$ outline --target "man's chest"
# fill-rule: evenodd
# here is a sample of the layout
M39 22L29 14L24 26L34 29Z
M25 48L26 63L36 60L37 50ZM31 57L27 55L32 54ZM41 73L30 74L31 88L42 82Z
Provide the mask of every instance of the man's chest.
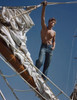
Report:
M48 37L46 38L53 38L54 36L54 31L52 30L46 30L48 31L44 34Z

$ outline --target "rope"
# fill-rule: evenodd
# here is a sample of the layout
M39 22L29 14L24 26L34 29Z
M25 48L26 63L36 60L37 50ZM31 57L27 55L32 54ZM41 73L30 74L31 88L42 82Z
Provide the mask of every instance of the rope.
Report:
M16 18L17 17L30 12L33 10L34 10L40 7L42 4L37 5L33 6L34 7L30 9L23 12L19 14L17 14L17 15L12 17L11 20Z
M27 92L32 91L32 89L24 90L13 89L14 91L21 92ZM18 74L7 76L9 75L6 75L2 74L2 71L0 71L0 75L3 77L12 77L17 75ZM24 72L23 71L21 72L20 73L20 74ZM1 58L1 57L0 56L0 58ZM0 90L0 92L1 92L1 91Z
M5 75L1 74L2 76L7 77L12 77L20 74L18 74L18 73L14 75L12 75L8 76L10 75ZM64 92L53 83L52 83L59 91L62 91L60 92L66 95ZM1 56L0 57L3 61L9 65ZM47 80L50 80L48 77L47 76ZM46 77L42 72L41 73ZM53 81L51 81L51 82L52 82Z
M17 15L12 17L11 20L16 18L17 17L32 11L31 11L36 9L42 6L42 3L38 5L32 6L31 7L34 7L29 10L25 11L23 13L20 14L17 14ZM72 1L72 2L47 2L47 5L56 5L56 4L74 4L74 3L77 3L77 1ZM22 7L25 8L25 6ZM26 6L26 9L28 6ZM30 7L30 6L29 7Z
M34 91L32 89L24 90L13 89L14 91L19 92L25 92ZM6 77L8 76L6 75L4 75L1 73L0 72L1 76ZM9 75L8 77L10 77ZM1 94L1 90L0 92ZM13 76L13 75L12 74L12 76Z
M21 74L27 70L28 69L24 69L24 70L20 72L13 75L4 75L0 73L2 75L0 76L8 77L8 78L16 76ZM7 65L11 67L12 66L8 63L0 56L0 60L1 58Z
M24 58L25 60L27 58L29 62L31 65L32 66L44 76L48 81L60 91L68 98L71 100L69 96L64 92L53 82L45 75L35 66L34 66L30 60L27 55L25 55L26 57L25 57L20 53ZM8 40L8 42L13 48L19 52L18 49L16 49ZM1 34L0 36L1 38Z
M61 94L63 93L61 92L55 97L57 97Z
M37 5L33 5L27 6L0 6L0 9L4 7L7 7L9 9L27 9L35 7L35 6L40 7L41 4Z
M41 93L37 91L36 88L35 88L31 85L23 78L21 77L32 89L44 99L47 100L44 96L40 94Z
M7 80L4 76L2 76L8 87L9 87L16 99L17 100L19 100L14 91L13 90L13 89L10 85ZM0 74L3 74L1 71L0 69Z
M20 92L27 92L34 91L32 89L24 90L13 89L15 90L13 91Z
M47 5L52 5L63 4L73 4L77 3L77 1L72 1L68 2L48 2Z
M3 100L6 100L1 90L0 89L0 94Z
M14 91L19 92L25 92L34 91L32 89L24 90L13 89ZM14 75L10 75L10 76L9 75L5 75L1 73L0 74L0 75L4 77L12 77L18 75L19 73ZM24 72L23 71L21 72L20 73L20 74ZM3 59L1 56L0 58Z
M0 6L0 9L4 7L6 7L10 9L18 9L16 8L21 9L25 9L26 7L26 9L31 7L35 7L35 6L39 7L43 4L38 4L40 5L36 5L26 6ZM59 4L57 5L62 4L73 4L77 3L77 1L72 1L68 2L47 2L47 5L56 5Z
M21 77L33 90L43 98L46 100L46 98L41 95L40 92L37 91L36 88L35 88L31 85L22 77ZM5 63L9 65L11 64L8 64L5 60L1 59L4 61L5 61ZM13 91L13 89L11 87L10 89ZM11 66L10 67L14 70ZM1 75L3 74L1 73L0 73ZM8 86L8 81L7 84ZM1 58L1 57L0 56L0 58ZM16 71L16 73L17 73L17 72ZM3 75L3 77L4 77L4 76ZM9 87L10 87L10 86L9 85Z
M29 9L29 10L22 12L24 13L18 14L17 15L12 17L11 20L16 18L17 17L27 13L32 11L33 10L34 10L40 7L41 5L42 7L42 2L41 4L32 6L25 6L19 7L21 6L16 7L12 7L8 6L10 7L6 6L4 6L10 9L16 9L19 8L17 9L23 8L27 8L25 9L30 8L32 9ZM65 4L76 4L77 2L77 1L72 1L68 2L47 2L47 5L52 5ZM1 5L0 8L3 8ZM32 7L33 8L31 8L31 7Z

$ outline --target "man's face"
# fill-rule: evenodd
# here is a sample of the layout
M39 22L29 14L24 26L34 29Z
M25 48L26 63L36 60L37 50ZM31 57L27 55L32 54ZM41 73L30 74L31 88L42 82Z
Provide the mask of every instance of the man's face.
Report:
M49 21L48 25L49 23L49 26L53 27L56 23L54 20L53 21Z

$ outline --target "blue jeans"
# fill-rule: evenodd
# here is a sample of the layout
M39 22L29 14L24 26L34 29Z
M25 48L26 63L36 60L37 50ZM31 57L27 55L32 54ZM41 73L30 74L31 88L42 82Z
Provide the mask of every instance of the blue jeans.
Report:
M39 70L43 64L43 60L44 56L45 58L43 69L43 75L44 73L47 77L48 70L51 60L52 56L52 52L51 45L43 44L43 42L40 48L39 57L36 61L36 66ZM45 80L46 78L42 75Z

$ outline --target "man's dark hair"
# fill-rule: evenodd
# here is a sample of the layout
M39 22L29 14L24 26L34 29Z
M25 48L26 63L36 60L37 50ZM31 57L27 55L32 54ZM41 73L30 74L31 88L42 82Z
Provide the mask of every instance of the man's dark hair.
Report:
M50 18L48 22L53 21L57 22L56 21L56 19L54 18Z

